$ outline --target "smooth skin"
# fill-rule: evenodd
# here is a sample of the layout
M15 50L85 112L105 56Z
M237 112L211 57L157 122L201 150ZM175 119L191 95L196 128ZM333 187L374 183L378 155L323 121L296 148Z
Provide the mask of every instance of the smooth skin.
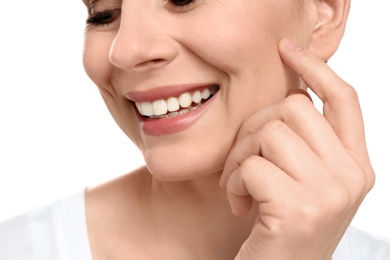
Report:
M86 190L86 208L88 229L93 259L304 259L330 259L337 245L365 196L374 184L374 173L367 154L362 118L357 95L354 89L337 76L325 63L335 52L343 34L349 9L349 0L308 0L299 7L296 0L271 1L240 1L198 0L189 10L178 12L161 5L160 1L127 0L123 1L99 0L94 7L98 11L107 8L121 8L121 16L103 28L88 27L86 31L84 57L84 65L88 74L98 87L111 113L118 124L140 149L148 165L113 181ZM124 97L125 93L132 90L142 91L157 85L189 82L215 81L221 86L213 105L199 121L188 129L168 136L147 136L140 129L134 109ZM290 90L308 85L324 104L323 114L318 111L306 96L297 94L289 95ZM274 10L280 11L276 17Z

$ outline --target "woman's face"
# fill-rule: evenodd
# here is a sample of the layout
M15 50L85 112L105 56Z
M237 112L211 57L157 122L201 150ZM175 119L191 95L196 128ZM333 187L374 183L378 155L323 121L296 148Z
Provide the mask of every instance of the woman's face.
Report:
M306 46L310 40L310 28L307 15L297 0L262 1L256 0L198 0L192 1L176 0L98 0L89 2L85 0L90 12L85 36L84 63L87 74L97 85L113 117L122 129L142 151L149 169L156 177L165 180L184 180L221 170L227 155L244 120L259 109L283 99L289 89L297 87L300 80L284 66L278 54L277 45L282 38L291 38Z

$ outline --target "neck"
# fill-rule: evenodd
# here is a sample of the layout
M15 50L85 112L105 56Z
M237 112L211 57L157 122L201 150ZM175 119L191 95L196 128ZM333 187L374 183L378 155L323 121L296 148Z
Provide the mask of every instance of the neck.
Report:
M229 255L235 255L249 234L252 228L257 213L255 208L250 213L243 217L237 217L232 214L226 193L219 185L219 181L221 172L217 172L197 179L179 182L165 182L152 179L151 197L154 202L152 206L157 208L159 219L162 215L167 228L181 233L180 237L188 239L188 243L197 245L201 244L203 248L210 248L210 254L221 253L225 253L224 257L213 255L213 258L202 258L205 259L234 259ZM219 245L221 248L216 250ZM194 244L194 239L197 240Z
M257 213L255 207L250 213L243 217L237 217L232 214L225 192L218 184L220 173L211 174L195 180L178 182L164 182L156 180L144 167L129 174L99 186L86 190L86 209L87 221L92 253L97 258L108 255L110 259L125 259L129 258L140 259L154 259L158 258L171 259L233 259L251 231Z
M216 200L220 201L226 199L225 191L219 186L219 181L221 172L218 172L194 179L182 181L161 181L156 179L152 177L152 190L159 193L163 194L174 201L177 201L178 199L177 195L180 194L184 197L188 198L204 200L206 202L210 202Z

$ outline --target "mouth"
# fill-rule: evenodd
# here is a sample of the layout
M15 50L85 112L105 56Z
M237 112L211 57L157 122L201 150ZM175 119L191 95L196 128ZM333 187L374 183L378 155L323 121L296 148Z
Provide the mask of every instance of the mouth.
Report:
M170 118L185 114L195 110L201 106L205 103L210 99L217 93L219 89L219 85L212 85L191 92L187 92L183 93L178 96L172 96L165 99L160 99L152 101L142 102L134 102L135 106L138 110L139 114L145 118L151 119L155 119Z

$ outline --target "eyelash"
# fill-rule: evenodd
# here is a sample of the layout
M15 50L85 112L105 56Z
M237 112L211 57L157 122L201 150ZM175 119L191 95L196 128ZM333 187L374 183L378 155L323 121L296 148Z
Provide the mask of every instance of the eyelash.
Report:
M178 1L172 0L164 0L165 4L166 7L170 10L176 12L184 12L190 10L193 4L194 4L195 0L176 0Z
M121 9L117 7L117 9L106 10L89 15L89 16L86 21L86 24L94 27L98 27L107 26L117 19L121 13ZM189 10L193 4L194 4L195 0L163 0L165 5L168 10L175 12L184 12Z
M92 14L87 18L86 23L88 25L94 26L95 27L99 27L106 26L110 24L118 18L121 13L121 9L119 8L115 9L107 10Z

